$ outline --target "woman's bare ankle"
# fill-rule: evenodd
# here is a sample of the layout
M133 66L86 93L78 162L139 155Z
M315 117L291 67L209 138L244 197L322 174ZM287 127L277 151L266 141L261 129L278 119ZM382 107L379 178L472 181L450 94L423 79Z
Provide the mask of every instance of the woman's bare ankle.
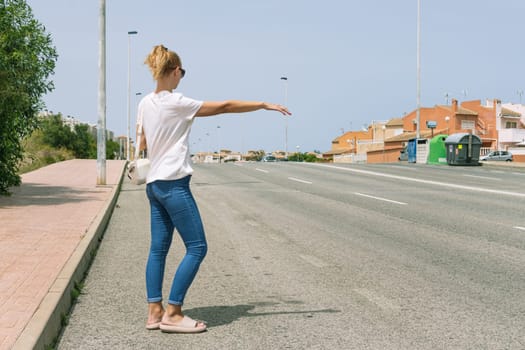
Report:
M165 311L163 307L162 302L157 302L153 303L149 303L148 306L148 318L152 320L160 319L164 314Z
M182 312L182 307L183 306L179 305L168 304L166 309L165 316L169 321L173 322L177 322L181 320L184 316Z

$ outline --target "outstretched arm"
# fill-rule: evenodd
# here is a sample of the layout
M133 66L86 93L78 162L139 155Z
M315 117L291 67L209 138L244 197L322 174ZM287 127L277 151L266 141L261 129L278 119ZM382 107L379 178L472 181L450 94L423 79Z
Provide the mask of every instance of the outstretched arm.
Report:
M250 112L262 109L269 110L277 111L285 115L292 115L285 106L263 102L241 101L231 100L226 101L216 102L203 102L203 104L199 110L196 114L197 117L203 117L210 116L227 113L241 113Z

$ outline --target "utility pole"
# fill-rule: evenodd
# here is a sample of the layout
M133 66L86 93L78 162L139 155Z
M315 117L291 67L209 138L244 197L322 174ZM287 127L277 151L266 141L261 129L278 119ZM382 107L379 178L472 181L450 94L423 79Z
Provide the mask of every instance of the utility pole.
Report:
M130 98L131 84L131 67L130 69L131 63L130 65L131 57L131 35L135 35L139 32L135 31L128 31L128 84L127 89L128 87L127 94L127 153L126 158L129 162L130 160L130 136L131 138L130 131L130 108L131 110L130 103L131 96Z
M421 98L421 0L418 0L417 5L418 3L417 10L418 10L417 17L417 109L416 113L417 127L416 138L419 139L420 137L420 120Z
M285 159L288 159L288 118L289 117L285 116ZM284 76L283 75L280 79L284 81L284 106L287 107L287 92L288 78Z
M105 0L100 0L99 27L99 60L98 64L99 70L99 80L98 103L98 114L97 137L97 185L106 185L106 47L105 43L106 31L106 5Z

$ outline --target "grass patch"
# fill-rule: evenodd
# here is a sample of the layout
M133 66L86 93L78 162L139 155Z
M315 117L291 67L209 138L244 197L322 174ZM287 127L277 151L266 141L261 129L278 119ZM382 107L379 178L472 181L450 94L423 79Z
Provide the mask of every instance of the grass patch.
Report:
M23 174L54 163L75 158L73 152L64 148L57 149L48 145L43 142L43 134L41 130L36 130L32 135L22 141L22 146L24 150L24 158L21 162L19 168L19 174Z

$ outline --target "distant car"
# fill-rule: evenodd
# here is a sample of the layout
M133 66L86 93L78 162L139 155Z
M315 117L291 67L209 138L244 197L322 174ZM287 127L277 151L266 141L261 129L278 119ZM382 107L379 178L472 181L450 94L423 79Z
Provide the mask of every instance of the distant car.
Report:
M506 161L508 162L513 161L513 157L511 153L507 151L493 151L482 157L479 159L482 161Z
M400 151L400 154L398 158L399 161L408 161L408 151L406 146L404 149Z
M277 161L276 157L275 156L267 155L268 156L264 156L262 159L263 162L273 162Z

